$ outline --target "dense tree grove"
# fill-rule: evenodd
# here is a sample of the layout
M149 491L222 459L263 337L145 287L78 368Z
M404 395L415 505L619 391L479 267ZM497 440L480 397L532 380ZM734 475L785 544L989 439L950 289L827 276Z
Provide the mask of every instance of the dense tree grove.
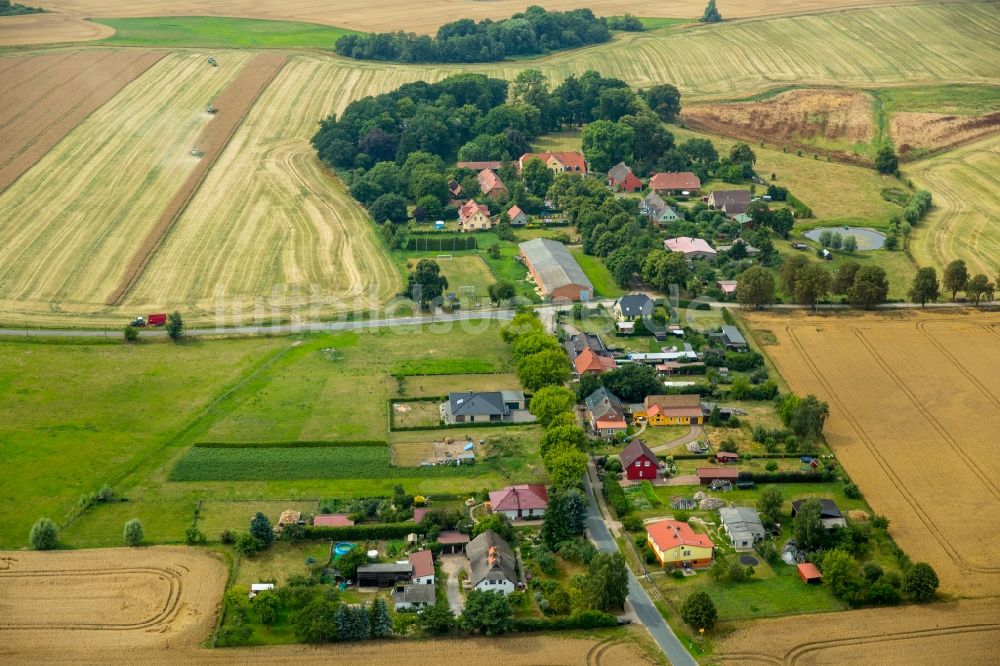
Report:
M461 19L441 26L434 37L405 32L345 35L336 42L335 49L338 54L356 59L403 62L430 62L463 63L500 61L510 56L534 55L606 42L611 39L611 29L641 31L644 26L634 17L613 20L611 26L606 18L595 16L591 10L583 8L564 12L550 12L539 6L529 6L526 11L501 20L486 19L480 22L469 19Z
M40 13L44 11L42 7L32 7L16 3L13 3L9 0L0 0L0 16L9 16L25 14Z

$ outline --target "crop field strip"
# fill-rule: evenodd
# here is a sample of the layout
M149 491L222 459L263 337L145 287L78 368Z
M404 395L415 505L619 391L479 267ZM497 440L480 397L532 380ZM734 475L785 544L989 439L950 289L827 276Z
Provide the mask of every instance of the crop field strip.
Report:
M214 315L216 299L223 296L229 315L236 319L252 313L256 298L270 296L275 285L296 285L299 293L290 293L280 306L287 312L313 304L317 292L324 302L314 314L351 307L371 308L390 299L400 289L401 277L367 215L320 163L308 142L317 119L342 110L351 100L393 88L421 76L408 68L394 71L367 68L349 69L326 58L294 55L250 112L126 301L131 306L164 302L184 303L193 317Z
M933 193L934 205L927 217L913 229L915 235L910 244L910 250L919 265L936 267L940 273L949 262L955 259L965 259L971 274L982 272L994 280L1000 271L1000 213L995 204L1000 187L1000 134L908 166L904 172L920 186L928 189Z
M114 34L113 28L86 20L81 17L58 13L46 12L44 13L9 16L2 17L3 30L0 30L0 47L19 46L26 46L57 43L90 41L105 38Z
M0 92L0 167L0 192L7 188L89 115L164 56L164 51L131 52L95 51L48 54L0 60L8 65L0 74L6 82ZM102 70L101 77L90 77L85 74L94 69Z
M220 67L209 67L200 53L178 53L165 57L86 119L0 196L0 308L5 314L60 311L92 313L103 308L102 303L172 197L199 162L188 152L211 117L203 108L230 82L250 54L228 53L218 56Z
M189 203L218 157L259 95L286 62L286 55L258 54L244 66L238 75L213 103L217 108L213 120L205 129L195 145L203 152L201 161L188 177L164 210L143 244L126 267L121 283L107 299L107 305L120 305L123 298L136 281L165 236Z
M1000 547L992 521L1000 500L996 480L1000 467L989 453L990 443L1000 427L999 374L1000 350L992 340L1000 321L983 314L960 319L922 316L890 319L866 318L860 321L819 318L778 319L755 315L749 317L754 326L779 332L779 344L766 347L784 376L798 393L815 392L832 403L829 437L842 462L878 511L891 517L894 536L914 558L935 564L945 585L968 594L988 594L1000 570L991 556ZM956 522L957 516L984 515L984 533L973 536Z

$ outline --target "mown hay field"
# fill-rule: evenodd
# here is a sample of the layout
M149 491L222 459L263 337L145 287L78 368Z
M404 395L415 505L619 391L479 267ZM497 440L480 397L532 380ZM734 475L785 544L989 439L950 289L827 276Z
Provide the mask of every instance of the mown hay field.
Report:
M90 41L105 38L114 34L114 30L108 26L84 20L79 16L47 12L45 13L0 17L0 47L23 46L68 42Z
M401 288L401 278L368 215L320 163L308 142L319 119L343 109L353 99L391 89L419 76L406 68L394 73L372 68L351 69L337 61L313 56L293 56L252 109L124 303L136 310L162 303L182 304L192 318L216 318L221 306L224 319L238 321L256 313L274 317L315 316L329 311L375 307L389 300Z
M1000 313L935 313L911 312L827 316L754 314L746 316L754 332L770 331L778 342L763 347L793 391L801 395L812 393L831 405L826 437L846 470L860 487L874 510L890 518L890 533L914 561L927 561L937 569L945 593L972 596L992 596L1000 592L1000 568L994 556L1000 549L1000 463L993 454L995 434L1000 428Z
M824 665L872 663L898 665L959 663L975 666L996 664L996 646L1000 637L1000 602L996 599L977 599L922 606L869 609L830 614L777 618L742 624L715 645L715 653L710 663L733 664L767 664Z
M99 313L125 267L185 179L199 164L189 151L211 118L204 108L228 84L251 55L235 52L218 55L219 67L208 66L202 53L179 53L166 56L80 124L0 196L0 311L14 319L22 314L62 312L93 315Z
M164 56L165 51L145 51L137 54L120 51L91 50L79 53L64 52L13 57L0 61L0 73L6 82L0 92L0 166L0 193L8 187L90 114L112 98L126 85L144 72Z
M227 576L221 558L191 548L141 548L46 552L14 551L0 552L0 653L0 660L12 663L34 660L60 661L75 653L77 659L94 660L93 650L171 651L194 650L211 633Z
M137 3L126 0L50 0L45 7L58 11L83 16L111 17L202 16L208 15L306 21L365 31L392 31L401 30L432 34L444 23L462 18L505 18L524 10L528 4L523 0L496 0L489 2L456 2L452 0L432 0L416 3L405 0L383 0L375 11L369 6L348 0L290 0L280 3L263 3L246 0L235 0L215 5L207 5L190 0L175 1L153 0ZM678 0L667 5L656 0L634 0L626 5L608 0L547 0L543 3L547 10L565 10L582 7L591 9L599 16L621 15L627 11L640 17L678 17L695 19L701 16L705 3L701 0ZM744 0L721 7L722 13L728 19L815 12L838 8L886 4L898 4L898 0Z
M1000 190L1000 134L995 136L907 166L903 173L918 185L933 192L933 207L925 219L915 226L910 250L918 264L937 268L939 275L950 261L964 258L971 273L984 273L994 282L1000 275L1000 208L997 197Z

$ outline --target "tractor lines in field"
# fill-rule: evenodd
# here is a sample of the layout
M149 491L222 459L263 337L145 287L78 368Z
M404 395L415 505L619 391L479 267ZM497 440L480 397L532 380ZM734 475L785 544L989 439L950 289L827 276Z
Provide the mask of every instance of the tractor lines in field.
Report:
M995 482L976 465L953 437L947 428L942 425L933 414L919 399L909 387L884 359L860 328L854 328L855 335L883 371L931 426L934 428L966 466L982 483L987 491L1000 501L1000 489Z
M807 352L795 332L796 324L789 323L785 328L787 334L804 366L808 368L826 392L832 402L837 406L843 417L850 425L891 484L906 501L934 539L950 558L959 568L984 573L995 573L1000 571L1000 567L986 567L969 562L959 553L926 512L922 505L895 471L894 467L882 454L879 448L865 429L843 402L838 393Z
M956 369L960 372L996 407L1000 410L1000 399L983 384L963 365L958 360L945 345L939 342L926 328L928 321L921 321L916 324L916 328L938 349L940 353L948 359ZM993 327L984 327L991 331ZM961 321L959 320L948 320L951 321Z
M225 147L257 98L287 61L287 56L263 53L246 63L238 75L220 95L214 104L219 107L214 119L205 129L197 144L204 152L203 158L162 213L157 223L128 264L122 280L106 301L106 305L120 305L127 292L134 284L170 229L189 203L214 163Z

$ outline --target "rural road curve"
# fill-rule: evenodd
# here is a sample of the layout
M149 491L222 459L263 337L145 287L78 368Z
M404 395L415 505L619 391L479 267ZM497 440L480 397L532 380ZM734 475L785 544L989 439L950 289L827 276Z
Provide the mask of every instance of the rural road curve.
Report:
M641 585L633 572L629 568L629 585L628 600L641 623L645 626L673 666L697 666L696 660L692 657L661 615L646 591ZM618 547L599 510L591 481L590 470L593 466L592 461L588 466L588 474L584 477L585 488L589 501L586 521L587 532L599 551L606 552L618 552Z

